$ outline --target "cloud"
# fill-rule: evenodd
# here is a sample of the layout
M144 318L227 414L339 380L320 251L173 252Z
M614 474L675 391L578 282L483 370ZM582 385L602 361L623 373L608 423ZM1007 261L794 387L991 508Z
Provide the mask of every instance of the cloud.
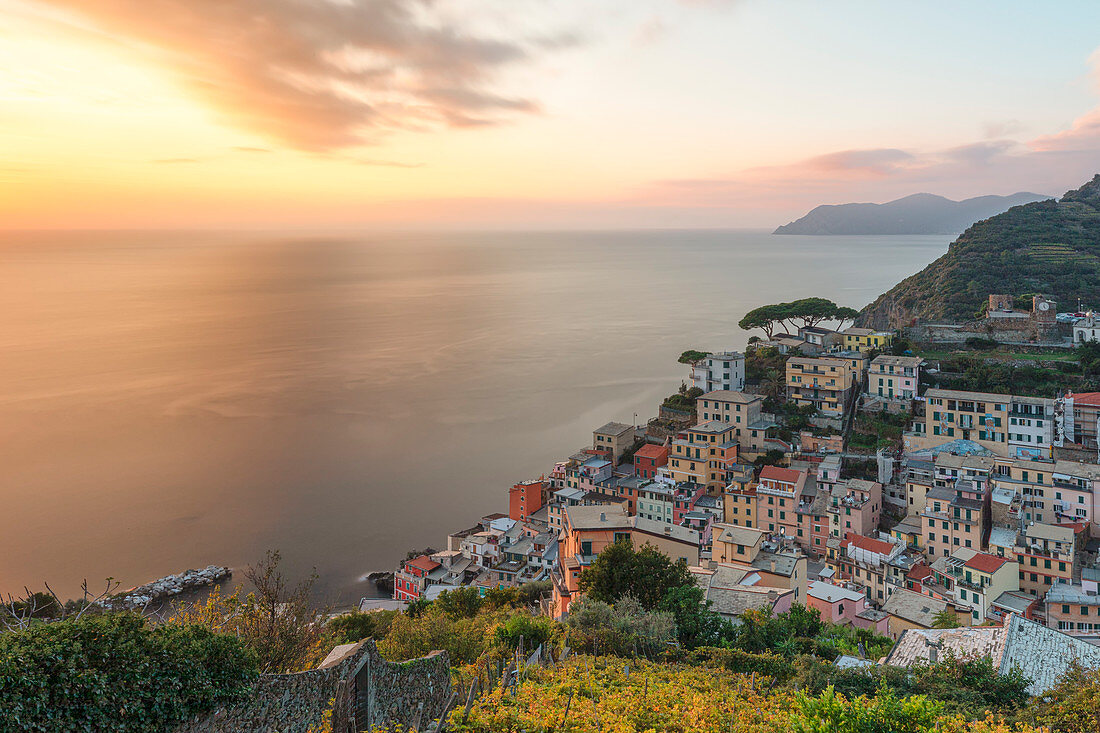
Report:
M192 157L178 157L176 158L166 158L153 160L152 162L156 164L188 164L201 162L201 159Z
M898 171L913 160L914 156L909 152L894 148L884 148L880 149L845 150L813 157L802 164L825 173L847 173L852 172L877 176L883 176Z
M652 16L641 23L637 28L634 34L633 44L640 47L652 45L662 40L668 35L669 29L665 22L659 16Z
M303 150L328 150L375 141L388 129L429 129L438 125L467 127L495 124L515 114L539 111L535 101L498 92L493 86L508 66L532 62L537 54L578 42L567 33L524 41L501 40L433 21L434 0L98 0L40 0L46 4L74 12L173 71L190 91L231 124Z
M253 153L273 153L271 149L259 147L247 146L236 146L231 149L236 152Z

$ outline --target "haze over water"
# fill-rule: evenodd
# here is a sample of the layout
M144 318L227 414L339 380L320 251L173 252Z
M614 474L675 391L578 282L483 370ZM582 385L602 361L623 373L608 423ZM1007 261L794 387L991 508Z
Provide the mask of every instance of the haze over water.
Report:
M63 595L75 595L80 581L115 577L128 587L183 569L215 563L241 567L280 547L293 573L317 566L323 596L350 601L370 591L360 577L372 569L390 569L408 549L443 545L446 535L506 506L506 489L515 481L536 476L591 439L591 430L607 421L649 418L687 373L675 360L684 349L743 348L748 335L735 324L748 309L766 303L818 295L858 308L943 253L952 237L795 237L740 230L421 234L319 236L171 233L13 233L0 249L0 592L48 582Z

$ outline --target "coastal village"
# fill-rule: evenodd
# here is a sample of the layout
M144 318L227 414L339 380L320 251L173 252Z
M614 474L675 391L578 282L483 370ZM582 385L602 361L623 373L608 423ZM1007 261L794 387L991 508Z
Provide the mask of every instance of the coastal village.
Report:
M542 612L563 619L580 596L579 574L607 546L622 539L654 546L674 560L685 561L712 610L734 622L749 608L781 613L797 603L819 610L824 621L872 630L900 641L886 661L897 665L933 660L946 641L953 652L1031 649L1100 663L1100 468L1097 451L1100 393L1003 394L928 387L937 365L906 346L915 334L927 342L1011 333L1031 348L1067 349L1097 339L1092 313L1056 313L1054 302L1036 295L1028 311L1015 311L1011 296L991 295L983 322L883 331L855 327L833 330L812 321L794 331L751 338L747 351L684 352L684 383L644 425L611 421L594 429L590 441L537 476L507 487L507 508L448 536L445 550L408 558L395 572L392 599L404 602L431 599L465 584L487 589L548 580ZM877 439L878 426L897 426L897 437Z

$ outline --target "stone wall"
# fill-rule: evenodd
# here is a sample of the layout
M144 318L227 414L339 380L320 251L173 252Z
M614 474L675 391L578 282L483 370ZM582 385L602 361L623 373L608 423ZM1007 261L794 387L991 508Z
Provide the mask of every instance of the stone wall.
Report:
M435 652L422 658L402 663L390 663L381 658L372 640L366 640L357 644L338 646L318 669L298 673L261 675L252 694L238 703L199 717L177 728L174 733L305 733L311 728L318 729L327 711L332 710L332 729L334 733L354 733L375 728L391 728L398 724L407 727L419 718L422 727L440 715L452 691L447 653Z

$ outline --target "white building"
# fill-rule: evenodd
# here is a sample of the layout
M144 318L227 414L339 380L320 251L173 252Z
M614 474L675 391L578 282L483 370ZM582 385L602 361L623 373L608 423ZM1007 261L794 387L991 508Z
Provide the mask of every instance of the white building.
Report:
M1100 341L1100 326L1096 314L1089 312L1085 317L1076 321L1073 326L1073 342L1078 344L1093 341Z
M1055 403L1053 399L1011 396L1007 433L1007 441L1011 455L1038 458L1047 456L1055 437Z
M705 392L724 390L740 392L744 390L745 382L745 357L740 352L728 352L708 353L706 357L691 366L691 375L692 385L701 389Z

